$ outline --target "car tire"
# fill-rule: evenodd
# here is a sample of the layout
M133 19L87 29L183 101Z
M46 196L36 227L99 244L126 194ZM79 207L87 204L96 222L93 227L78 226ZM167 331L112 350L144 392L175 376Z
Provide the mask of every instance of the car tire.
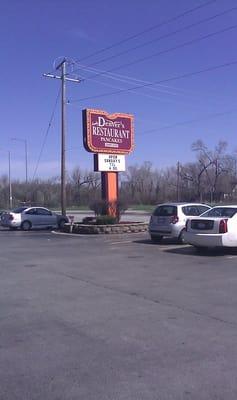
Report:
M186 244L185 240L184 239L184 235L185 229L183 229L180 233L179 237L178 238L179 243L182 244Z
M21 229L24 231L28 231L30 230L32 226L31 222L26 220L27 221L23 221L21 225Z
M59 220L58 224L58 228L61 229L63 229L65 225L66 222L68 222L64 219L60 219L62 220Z
M160 243L162 241L163 237L164 236L158 235L160 236L151 235L151 241L154 243Z

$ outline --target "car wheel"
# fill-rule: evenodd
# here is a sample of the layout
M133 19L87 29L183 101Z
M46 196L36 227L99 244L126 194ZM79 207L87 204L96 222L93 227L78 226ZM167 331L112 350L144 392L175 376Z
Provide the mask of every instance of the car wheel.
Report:
M185 230L183 229L180 234L178 238L179 243L182 244L186 244L185 240L184 239L184 234Z
M159 235L160 236L151 235L151 239L153 243L160 243L162 240L163 236Z
M21 229L24 231L29 231L31 229L32 225L30 221L23 221L21 225Z
M65 225L66 222L68 222L64 219L61 219L58 223L58 227L59 229L63 229Z

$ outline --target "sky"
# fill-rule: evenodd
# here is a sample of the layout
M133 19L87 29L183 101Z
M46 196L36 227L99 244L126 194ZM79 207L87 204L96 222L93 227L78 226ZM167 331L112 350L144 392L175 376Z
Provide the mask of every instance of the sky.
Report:
M135 148L133 153L125 158L127 166L150 161L155 169L196 160L191 148L193 142L200 138L209 148L213 148L221 140L228 141L228 152L234 152L237 148L236 130L237 124L236 81L237 63L236 45L237 35L237 0L119 0L42 0L38 2L30 0L2 0L0 6L1 88L1 114L0 175L7 174L8 150L11 154L12 178L24 180L25 164L24 139L27 143L29 179L54 177L60 175L60 97L56 103L60 87L60 80L45 78L44 73L55 73L55 67L65 56L69 61L67 68L68 76L81 78L81 83L67 83L67 116L66 163L68 174L76 167L93 170L93 155L84 149L82 138L82 109L89 108L103 109L111 113L120 112L135 114ZM144 88L132 89L146 84Z

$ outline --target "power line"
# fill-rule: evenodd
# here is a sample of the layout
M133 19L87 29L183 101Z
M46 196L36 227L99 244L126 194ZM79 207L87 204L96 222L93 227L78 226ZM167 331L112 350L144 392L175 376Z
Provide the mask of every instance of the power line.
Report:
M175 21L189 14L198 10L206 7L216 2L218 0L210 0L200 5L187 10L182 13L168 19L167 20L152 26L151 27L137 33L119 41L113 44L103 48L95 52L88 55L88 56L84 57L77 61L82 61L92 57L93 56L100 54L115 47L120 45L129 41L145 34L146 33L158 28Z
M159 85L158 84L159 88L154 87L150 87L147 89L150 89L154 91L158 91L160 93L164 93L169 95L190 97L190 95L199 95L201 94L193 91L192 91L167 85ZM113 80L131 84L134 83L153 83L153 82L146 80L140 79L130 76L119 74L113 73L109 73L104 75L106 77ZM81 69L86 71L93 72L107 72L100 69L95 68L91 67L81 66ZM94 79L92 78L87 78L87 80L98 83L99 84L112 87L112 88L116 88L116 87L105 83ZM213 95L211 96L208 94L205 96L213 97ZM117 89L123 89L121 88L117 87ZM85 81L85 77L83 77L84 79ZM221 96L222 98L223 100L223 96ZM161 86L162 89L160 89ZM216 94L215 97L216 99Z
M56 99L51 116L49 122L47 129L44 136L43 141L39 155L36 166L34 172L32 180L34 180L38 169L41 158L46 142L46 141L48 137L49 132L52 125L52 123L55 113L58 102L61 92L61 88L60 88L57 95Z
M91 99L104 97L136 90L141 88L153 86L158 84L172 81L186 78L208 72L231 66L237 64L237 60L234 61L210 67L200 70L183 74L168 78L162 80L144 84L142 85L135 86L131 88L124 89L116 91L104 93L98 95L90 96L76 100L68 101L68 103L71 103L78 102Z
M102 59L95 62L91 64L88 64L89 68L91 66L97 65L104 62L118 57L125 54L130 53L130 52L146 46L153 43L172 36L185 31L201 24L215 19L226 14L237 10L237 7L233 7L217 14L211 16L207 18L203 19L191 24L187 25L186 26L171 32L154 39L148 41L120 52L108 57Z
M180 126L182 126L194 123L201 121L207 120L215 118L220 117L231 114L235 112L236 112L237 108L233 108L233 109L224 112L220 112L209 114L206 115L206 116L189 120L179 122L161 127L154 129L149 130L139 133L138 131L137 135L139 135L148 134L163 130L174 128Z
M203 103L203 98L195 98L193 99L192 96L182 93L174 93L167 91L161 90L161 93L157 92L160 94L164 94L171 95L174 97L168 98L167 98L163 96L157 96L145 93L142 93L134 91L133 92L134 95L146 97L160 101L164 103L171 102L176 102L190 105L190 99L194 100L196 100L196 102L200 102L201 100ZM122 88L117 86L111 85L107 83L97 80L91 79L93 82L109 87L122 90ZM187 98L185 99L177 99L177 96L182 96ZM220 105L220 102L215 102L215 105L218 104ZM127 82L123 80L120 81L128 83ZM149 88L155 90L157 89L155 88ZM197 103L195 105L196 109L197 107ZM158 87L157 90L159 90Z
M151 55L140 58L128 63L122 64L106 71L106 73L115 71L119 69L127 67L150 59L176 50L193 44L217 35L237 28L237 24L225 28L211 33L191 40L183 43L179 45L171 47L167 49L151 54ZM102 74L95 74L88 78L93 78L104 75Z

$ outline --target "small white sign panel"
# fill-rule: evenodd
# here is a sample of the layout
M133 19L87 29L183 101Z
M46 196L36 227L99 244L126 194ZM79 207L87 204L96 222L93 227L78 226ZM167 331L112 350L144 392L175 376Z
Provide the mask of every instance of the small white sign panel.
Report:
M120 172L125 171L125 157L124 155L106 154L100 154L102 153L98 154L98 171L105 172Z

